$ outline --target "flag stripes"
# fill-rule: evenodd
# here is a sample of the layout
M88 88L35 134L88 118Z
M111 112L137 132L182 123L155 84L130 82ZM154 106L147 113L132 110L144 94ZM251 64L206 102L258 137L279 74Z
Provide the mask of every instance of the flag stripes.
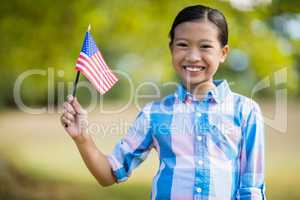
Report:
M76 70L77 70L83 73L83 74L91 83L96 89L96 90L102 94L106 93L118 80L118 79L113 73L105 62L90 33L88 32L87 31L85 38L82 49L78 58L76 62Z

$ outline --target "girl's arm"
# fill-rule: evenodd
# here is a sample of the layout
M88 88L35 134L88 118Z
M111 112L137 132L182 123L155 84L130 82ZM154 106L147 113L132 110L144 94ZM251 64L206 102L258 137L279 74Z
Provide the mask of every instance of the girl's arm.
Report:
M87 133L87 126L88 122L87 117L87 113L81 106L78 102L76 97L68 96L68 101L64 103L64 112L61 117L61 121L67 133L69 134L76 144L79 151L88 169L102 186L108 186L113 184L116 182L114 177L112 173L112 170L110 166L106 156L97 148L91 137Z
M79 139L74 139L74 140L83 159L86 165L89 170L97 180L101 186L109 186L115 183L115 180L111 170L111 168L108 162L106 155L103 154L96 146L92 139L89 135L85 135L85 136Z
M237 195L239 200L247 200L254 199L261 200L265 199L264 169L264 125L262 115L259 106L255 103L243 127L243 140L240 158L240 183Z

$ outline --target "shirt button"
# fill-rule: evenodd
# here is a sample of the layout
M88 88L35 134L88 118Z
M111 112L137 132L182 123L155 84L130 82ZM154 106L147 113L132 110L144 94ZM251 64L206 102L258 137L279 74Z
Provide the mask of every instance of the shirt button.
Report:
M203 163L202 159L201 161L200 159L198 162L199 165L202 165Z
M201 136L197 136L197 140L200 141L202 140L202 137Z
M199 194L202 190L202 189L198 187L196 190Z
M196 116L200 118L202 115L199 111L198 113L197 111Z

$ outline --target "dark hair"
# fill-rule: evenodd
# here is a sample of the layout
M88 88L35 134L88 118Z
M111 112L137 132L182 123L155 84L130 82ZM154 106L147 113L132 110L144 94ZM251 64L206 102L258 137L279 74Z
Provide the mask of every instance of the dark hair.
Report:
M176 26L184 22L194 21L199 20L208 20L214 24L215 24L219 31L218 40L219 38L220 43L223 47L227 45L228 39L228 28L226 20L224 16L219 10L211 8L206 6L200 5L193 5L195 6L190 6L186 7L179 12L176 17L173 23L169 34L170 40L170 45L173 43L174 35L175 30Z

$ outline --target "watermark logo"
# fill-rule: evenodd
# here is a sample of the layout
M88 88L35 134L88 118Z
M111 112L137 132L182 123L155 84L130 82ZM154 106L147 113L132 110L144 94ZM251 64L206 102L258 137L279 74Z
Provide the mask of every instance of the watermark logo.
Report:
M65 100L65 90L69 95L72 92L73 82L66 83L62 81L55 81L56 76L60 77L64 77L64 71L60 70L56 71L53 67L46 69L32 69L22 72L17 78L14 85L14 99L17 106L23 112L31 114L45 114L62 113L62 106ZM138 110L142 110L144 102L148 100L161 99L160 104L159 111L168 114L172 114L173 110L168 109L168 97L163 97L161 90L168 88L177 89L180 83L176 82L168 82L161 84L149 81L140 83L136 86L131 76L125 72L120 70L116 70L113 72L129 85L126 91L129 97L126 101L122 101L122 105L116 109L109 109L104 107L104 98L98 95L96 90L86 81L79 81L77 88L85 88L89 93L91 98L88 105L84 108L87 112L98 111L102 114L116 114L124 112L128 109L133 106ZM258 116L262 116L264 123L277 131L283 133L287 132L287 90L286 86L287 80L287 68L283 68L271 74L273 76L267 76L254 85L249 98L253 98L257 93L262 91L271 87L272 81L274 81L274 85L279 88L275 90L275 98L273 98L275 104L273 117L268 117L261 114ZM48 97L47 95L48 105L40 108L33 108L25 104L22 98L22 86L27 79L36 76L47 78ZM89 123L90 129L102 132L104 128L94 123ZM235 106L230 102L221 106L230 113ZM201 110L201 112L210 114L211 115L218 114L218 109ZM181 113L194 112L187 107L181 107ZM127 127L128 120L124 127ZM56 103L59 107L54 107ZM55 94L56 98L57 102L55 102ZM123 126L122 123L118 126Z

